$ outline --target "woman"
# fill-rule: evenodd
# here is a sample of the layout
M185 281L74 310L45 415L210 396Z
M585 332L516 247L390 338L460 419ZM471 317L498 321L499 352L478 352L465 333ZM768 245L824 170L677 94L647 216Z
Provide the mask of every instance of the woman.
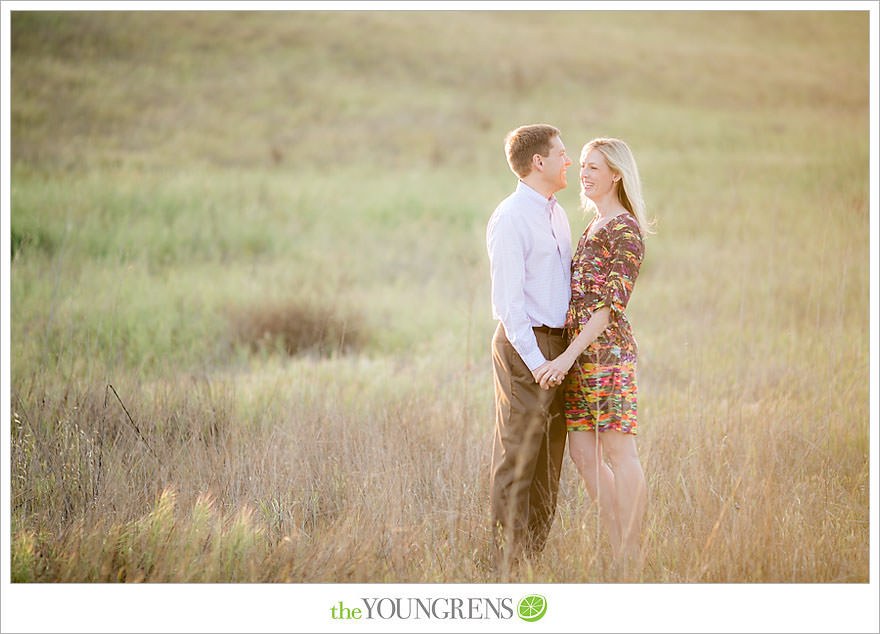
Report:
M597 503L602 524L611 543L615 560L636 561L640 553L641 528L646 502L646 485L635 442L637 431L636 342L624 313L644 254L644 238L649 231L637 168L629 147L619 139L597 138L584 145L580 160L581 199L585 207L594 206L595 216L584 231L572 261L571 300L566 322L570 343L565 352L550 363L538 377L542 387L559 385L571 369L571 375L563 386L570 453L592 499Z

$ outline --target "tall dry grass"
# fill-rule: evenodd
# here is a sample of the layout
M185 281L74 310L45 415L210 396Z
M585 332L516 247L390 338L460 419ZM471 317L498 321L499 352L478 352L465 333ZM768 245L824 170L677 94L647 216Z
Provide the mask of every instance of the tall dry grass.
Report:
M33 394L13 393L13 463L16 467L13 569L16 580L479 582L500 580L491 567L486 502L490 427L474 422L491 419L487 369L450 373L440 382L434 369L343 357L283 363L276 358L243 372L217 376L183 376L147 383L127 381L109 388L32 385ZM766 582L863 581L867 580L868 492L867 434L842 422L851 414L831 405L828 412L815 413L796 398L724 403L706 395L712 386L692 385L676 393L660 421L650 399L642 410L657 429L645 429L639 445L651 492L644 539L648 563L636 580L656 582ZM517 572L511 580L585 582L622 580L610 565L604 540L596 535L596 515L572 466L566 465L558 514L544 558ZM855 371L831 384L839 394L859 378ZM42 394L38 408L33 408L34 394Z

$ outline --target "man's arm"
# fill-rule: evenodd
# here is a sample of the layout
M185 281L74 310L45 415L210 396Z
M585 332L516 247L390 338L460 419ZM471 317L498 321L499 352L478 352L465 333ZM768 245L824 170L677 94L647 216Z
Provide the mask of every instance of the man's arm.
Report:
M525 253L522 238L510 218L504 214L493 219L487 230L487 246L489 254L492 285L492 304L505 329L508 339L533 374L547 362L539 348L528 316L525 310L525 298L523 286L525 279Z

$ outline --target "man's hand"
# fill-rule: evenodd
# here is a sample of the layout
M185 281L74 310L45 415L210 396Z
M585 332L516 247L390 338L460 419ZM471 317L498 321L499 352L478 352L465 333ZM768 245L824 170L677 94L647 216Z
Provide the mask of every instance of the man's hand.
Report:
M555 359L544 363L533 371L533 376L543 389L548 389L559 386L562 382L573 364L573 361L569 359L567 355L564 353Z
M532 372L535 382L540 384L542 378L545 374L550 365L550 361L545 361L544 363L534 370ZM549 389L543 386L541 386L545 389Z

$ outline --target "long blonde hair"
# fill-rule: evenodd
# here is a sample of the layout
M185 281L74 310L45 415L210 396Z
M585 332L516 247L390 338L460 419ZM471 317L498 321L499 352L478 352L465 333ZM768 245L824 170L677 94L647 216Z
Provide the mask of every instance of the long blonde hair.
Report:
M612 171L622 176L617 188L618 200L628 211L634 215L639 225L642 238L654 232L652 229L654 222L647 219L645 202L642 197L640 178L635 160L629 147L624 141L614 138L601 137L589 141L583 148L580 156L582 164L591 150L595 149L601 152ZM581 202L585 210L595 207L591 200L581 191Z

